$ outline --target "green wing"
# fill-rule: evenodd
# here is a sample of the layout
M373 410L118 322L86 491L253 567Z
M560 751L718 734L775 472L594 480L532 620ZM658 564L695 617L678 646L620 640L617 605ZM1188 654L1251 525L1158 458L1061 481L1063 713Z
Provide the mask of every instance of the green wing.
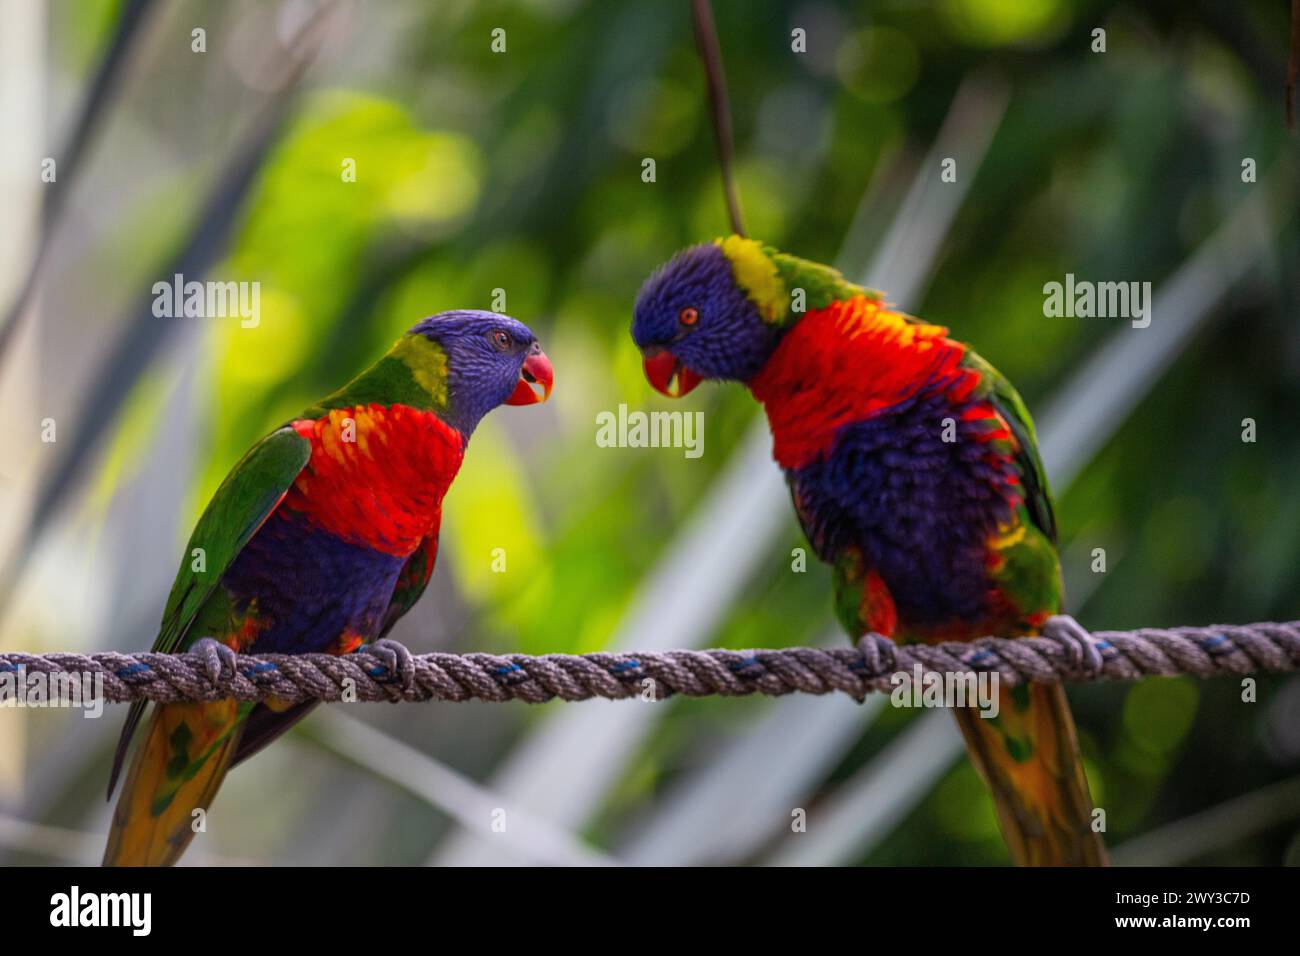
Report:
M280 502L309 459L312 445L288 425L263 438L237 463L213 497L195 527L167 601L154 651L170 653L189 647L201 634L191 633L191 625L218 586L226 570ZM108 787L110 798L132 736L146 706L143 700L131 705L117 748ZM202 571L194 570L198 560L195 549L202 549Z
M228 567L280 502L310 457L312 445L289 426L285 426L264 438L249 451L232 470L215 494L195 526L165 608L159 634L152 650L168 653L187 648L198 636L189 633L191 623L217 586ZM202 549L204 571L195 572L196 549Z
M429 581L436 561L438 546L438 530L425 538L400 571L391 600L378 634L379 638L385 637L401 617L407 613L421 597Z
M1031 417L1023 401L1011 383L995 368L975 352L969 350L963 360L963 365L978 371L981 376L981 384L976 394L989 401L1006 420L1020 447L1015 459L1021 470L1026 496L1026 506L1032 520L1054 546L1058 543L1057 527L1046 473L1039 456L1035 428Z

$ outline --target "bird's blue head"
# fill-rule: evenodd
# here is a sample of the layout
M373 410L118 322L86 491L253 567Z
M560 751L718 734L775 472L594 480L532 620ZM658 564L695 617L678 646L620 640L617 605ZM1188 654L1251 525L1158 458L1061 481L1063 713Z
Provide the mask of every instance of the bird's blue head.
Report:
M416 369L416 375L426 377L428 387L435 393L445 386L444 418L465 435L469 435L482 417L500 404L524 405L542 402L548 398L553 384L553 369L532 331L524 324L508 316L484 311L463 310L440 313L422 320L409 331L408 338L421 338L437 344L445 358L445 366Z
M749 277L776 273L760 244L734 235L718 242L696 245L681 251L651 276L642 287L635 306L631 335L643 354L646 377L656 389L671 397L683 396L705 378L747 382L762 368L780 339L780 326L762 315L763 291Z

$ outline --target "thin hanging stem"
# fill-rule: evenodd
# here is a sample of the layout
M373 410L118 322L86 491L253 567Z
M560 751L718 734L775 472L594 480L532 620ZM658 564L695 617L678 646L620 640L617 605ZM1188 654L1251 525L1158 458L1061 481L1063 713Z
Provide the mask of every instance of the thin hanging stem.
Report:
M693 23L700 55L705 71L724 190L732 229L738 235L745 236L733 169L733 148L730 112L724 70L718 38L709 0L692 0Z
M1286 114L1288 129L1294 132L1296 128L1295 103L1295 96L1298 72L1300 74L1300 0L1292 0L1291 11L1290 52L1285 90Z

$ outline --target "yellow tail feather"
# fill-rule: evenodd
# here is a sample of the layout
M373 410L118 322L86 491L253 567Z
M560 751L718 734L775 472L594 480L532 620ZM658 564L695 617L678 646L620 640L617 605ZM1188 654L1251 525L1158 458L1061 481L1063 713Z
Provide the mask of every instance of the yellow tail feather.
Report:
M167 866L177 861L193 837L194 810L206 810L225 776L238 744L244 713L236 701L221 701L210 703L155 706L143 743L136 750L115 813L103 862L104 866Z
M1064 690L1060 685L1034 684L1000 691L1000 713L996 719L981 718L976 708L953 709L973 763L992 791L1002 832L1016 864L1028 866L1072 865L1077 866L1103 866L1108 863L1103 842L1092 828L1093 806L1078 749L1076 733Z

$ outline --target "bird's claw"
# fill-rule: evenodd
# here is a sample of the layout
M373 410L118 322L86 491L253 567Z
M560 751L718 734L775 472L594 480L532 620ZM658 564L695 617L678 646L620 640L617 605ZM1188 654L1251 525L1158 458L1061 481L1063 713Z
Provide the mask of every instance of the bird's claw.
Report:
M206 673L211 682L216 683L234 676L236 656L234 650L211 637L202 637L189 648L190 653L200 656Z
M408 648L399 641L386 638L382 638L364 646L363 650L379 661L390 676L383 683L396 683L404 688L409 687L414 678L414 669L413 656Z
M1090 633L1071 616L1062 614L1050 617L1042 629L1043 636L1053 639L1070 650L1072 662L1086 673L1101 673L1104 668L1104 660L1095 640Z

